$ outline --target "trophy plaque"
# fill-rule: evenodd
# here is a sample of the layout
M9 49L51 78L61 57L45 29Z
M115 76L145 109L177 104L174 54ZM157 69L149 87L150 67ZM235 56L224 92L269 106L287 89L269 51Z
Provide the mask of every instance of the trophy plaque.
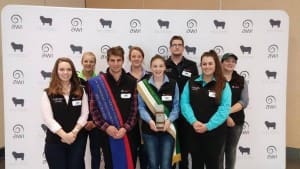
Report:
M156 110L155 116L155 120L156 128L159 130L163 130L164 128L165 122L165 118L164 109L163 105L157 105Z

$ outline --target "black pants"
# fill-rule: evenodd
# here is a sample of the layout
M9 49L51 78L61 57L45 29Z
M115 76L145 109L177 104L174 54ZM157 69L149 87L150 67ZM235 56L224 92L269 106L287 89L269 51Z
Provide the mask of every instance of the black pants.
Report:
M178 119L176 122L180 148L181 157L181 161L179 163L179 169L190 169L188 168L189 166L188 155L191 151L190 152L191 138L191 134L193 131L193 129L191 125L186 121L184 117L180 114ZM174 169L176 168L176 165L174 165L173 168Z
M194 132L193 131L192 136L193 144L192 142L193 149L191 149L192 163L192 169L204 169L204 165L207 169L219 169L219 165L220 165L219 161L222 147L223 146L225 142L226 131L226 127L227 126L223 125L211 131L207 131L206 133L202 134L201 134Z

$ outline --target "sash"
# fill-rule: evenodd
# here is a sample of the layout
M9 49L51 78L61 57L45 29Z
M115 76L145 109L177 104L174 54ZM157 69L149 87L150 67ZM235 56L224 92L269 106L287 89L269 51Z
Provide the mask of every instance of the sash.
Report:
M98 107L104 120L110 124L116 126L117 129L124 124L121 114L111 90L110 86L109 86L106 78L104 74L99 74L99 77L92 78L88 82L91 87L93 93ZM109 141L112 157L113 169L134 169L134 168L129 141L126 134L122 139L115 139L109 135Z
M148 81L148 79L145 79L137 83L137 89L139 93L143 99L145 103L152 113L155 115L157 105L162 105L164 106L164 110L165 118L169 118L168 117L170 113L169 109L165 106L160 98L149 84ZM179 141L176 130L175 126L172 122L170 126L167 130L167 131L175 140L174 148L173 153L172 161L172 165L181 160L181 157L179 145Z

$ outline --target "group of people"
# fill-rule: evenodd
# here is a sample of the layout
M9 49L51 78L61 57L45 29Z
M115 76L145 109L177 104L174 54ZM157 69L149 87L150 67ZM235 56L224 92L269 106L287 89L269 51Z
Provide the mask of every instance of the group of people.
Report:
M236 55L229 53L224 54L220 60L215 51L211 50L203 53L200 59L201 74L199 75L196 63L184 57L184 41L182 37L175 35L170 39L170 46L171 56L166 60L161 55L156 55L151 58L149 72L143 67L144 53L140 47L132 46L129 52L129 59L131 66L128 72L123 69L124 59L124 50L119 46L110 48L107 52L107 61L108 67L106 72L95 73L96 57L92 52L85 52L82 57L81 63L83 67L82 71L76 72L74 65L70 59L66 57L58 58L54 66L49 86L44 92L42 98L42 106L43 118L48 129L46 134L45 155L50 169L85 169L84 157L88 137L91 155L91 169L100 169L101 153L100 148L103 154L106 169L136 169L137 159L139 159L141 169L169 169L173 168L188 169L190 161L187 156L191 155L192 169L233 169L235 165L236 149L245 119L244 110L248 103L248 88L243 77L234 70L238 59Z

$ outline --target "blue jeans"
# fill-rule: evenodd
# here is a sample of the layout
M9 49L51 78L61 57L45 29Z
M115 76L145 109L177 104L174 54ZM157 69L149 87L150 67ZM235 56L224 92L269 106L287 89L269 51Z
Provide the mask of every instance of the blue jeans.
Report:
M69 145L64 143L46 143L45 146L45 153L46 159L48 163L49 169L85 169L84 157L85 153L86 141L86 137L80 137L76 139L76 140L73 144Z
M146 150L146 152L148 159L148 165L149 169L171 169L172 157L173 152L174 148L174 144L175 140L172 137L172 136L167 133L159 133L155 135L153 135L143 134L144 145Z
M220 161L220 169L223 169L224 167L224 153L225 155L225 169L233 169L235 168L236 156L236 151L239 140L243 129L243 125L236 125L233 127L228 127L227 129L227 133L226 140L221 152Z

